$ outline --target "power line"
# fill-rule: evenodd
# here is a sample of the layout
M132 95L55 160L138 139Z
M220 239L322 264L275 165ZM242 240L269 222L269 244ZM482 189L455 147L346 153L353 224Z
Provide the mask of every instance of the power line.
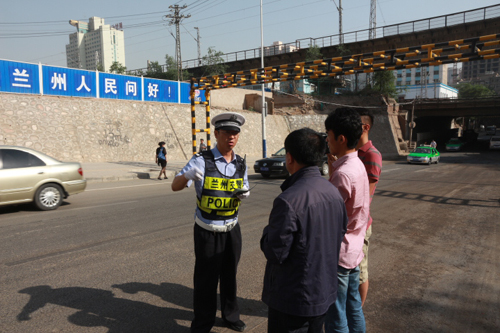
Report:
M18 25L37 24L43 24L62 23L66 23L69 21L67 20L56 20L52 21L47 21L15 22L0 22L0 25ZM120 18L129 17L133 17L150 15L157 14L163 14L167 12L165 11L158 11L154 12L136 14L122 15L117 16L113 16L103 17L106 19ZM81 21L87 20L85 19L77 19Z
M191 17L191 15L180 14L180 11L188 7L185 5L181 7L178 5L171 5L169 7L174 14L169 14L164 17L171 19L169 25L176 25L176 38L175 36L176 44L176 61L178 76L177 75L178 80L183 81L182 68L181 46L180 37L180 24L183 19Z

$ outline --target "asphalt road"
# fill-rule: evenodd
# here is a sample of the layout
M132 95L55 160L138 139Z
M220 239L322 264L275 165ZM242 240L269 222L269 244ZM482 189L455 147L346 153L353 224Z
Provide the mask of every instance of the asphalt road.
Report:
M85 192L70 198L55 212L38 212L28 206L0 207L0 332L188 332L192 313L192 278L194 262L192 237L194 202L193 188L176 193L170 190L170 181L138 180L126 182L91 184ZM370 256L370 291L364 308L368 332L492 332L500 329L499 240L500 187L500 152L475 151L462 153L443 153L439 165L408 165L405 161L385 163L381 180L372 204L373 232ZM257 185L242 206L240 220L244 243L238 276L241 312L250 332L266 332L266 307L260 300L265 259L259 248L259 240L274 199L279 193L282 179L263 179L258 175L250 175L251 186ZM213 332L229 332L219 318Z

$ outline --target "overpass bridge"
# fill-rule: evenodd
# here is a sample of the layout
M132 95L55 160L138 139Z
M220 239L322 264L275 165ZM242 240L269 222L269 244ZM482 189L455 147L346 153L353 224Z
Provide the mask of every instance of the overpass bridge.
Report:
M415 101L414 113L415 117L451 117L455 118L460 117L482 117L493 116L500 117L500 95L499 97L487 98L457 99L420 99ZM401 104L399 110L412 111L413 104Z
M473 117L477 119L486 118L500 119L500 97L495 97L491 98L455 99L431 99L415 100L414 103L399 104L399 109L400 113L406 111L406 115L402 117L401 128L405 139L409 140L411 134L413 142L417 142L421 143L425 141L429 142L434 139L442 143L446 142L449 138L455 136L451 127L453 120L460 117L464 118L463 124L467 127L469 123L469 119ZM409 126L414 121L415 128L412 133ZM476 121L476 126L480 123Z
M377 28L375 32L376 39L369 39L369 29L345 33L342 36L345 48L349 54L359 54L388 49L394 49L408 47L415 45L432 44L447 40L459 40L477 36L497 33L500 29L500 4L471 10L396 24ZM294 42L264 48L265 66L275 66L287 63L294 63L305 61L306 54L309 47L314 45L319 47L324 58L339 56L339 34L315 38L298 39ZM227 72L232 72L257 68L261 68L260 48L222 54L222 57L228 67ZM183 60L183 68L188 70L195 76L201 76L203 68L198 66L200 59Z

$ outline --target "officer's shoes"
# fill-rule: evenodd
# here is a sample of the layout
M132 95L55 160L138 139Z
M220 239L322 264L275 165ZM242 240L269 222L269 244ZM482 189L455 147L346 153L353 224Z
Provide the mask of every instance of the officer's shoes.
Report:
M225 323L230 329L241 332L245 331L246 325L242 320L239 320L235 322L231 322L224 320Z

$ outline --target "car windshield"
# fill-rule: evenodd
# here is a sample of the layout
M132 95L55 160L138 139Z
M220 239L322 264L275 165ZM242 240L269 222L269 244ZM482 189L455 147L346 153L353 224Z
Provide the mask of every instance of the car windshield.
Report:
M460 143L460 140L458 139L450 139L449 144L456 144Z
M491 141L500 141L500 137L493 137L492 136Z
M431 151L429 150L431 149L425 148L418 147L420 148L416 148L414 152L417 153L426 154L430 154Z
M283 148L281 149L274 154L272 155L275 156L285 156L286 154L285 148Z

